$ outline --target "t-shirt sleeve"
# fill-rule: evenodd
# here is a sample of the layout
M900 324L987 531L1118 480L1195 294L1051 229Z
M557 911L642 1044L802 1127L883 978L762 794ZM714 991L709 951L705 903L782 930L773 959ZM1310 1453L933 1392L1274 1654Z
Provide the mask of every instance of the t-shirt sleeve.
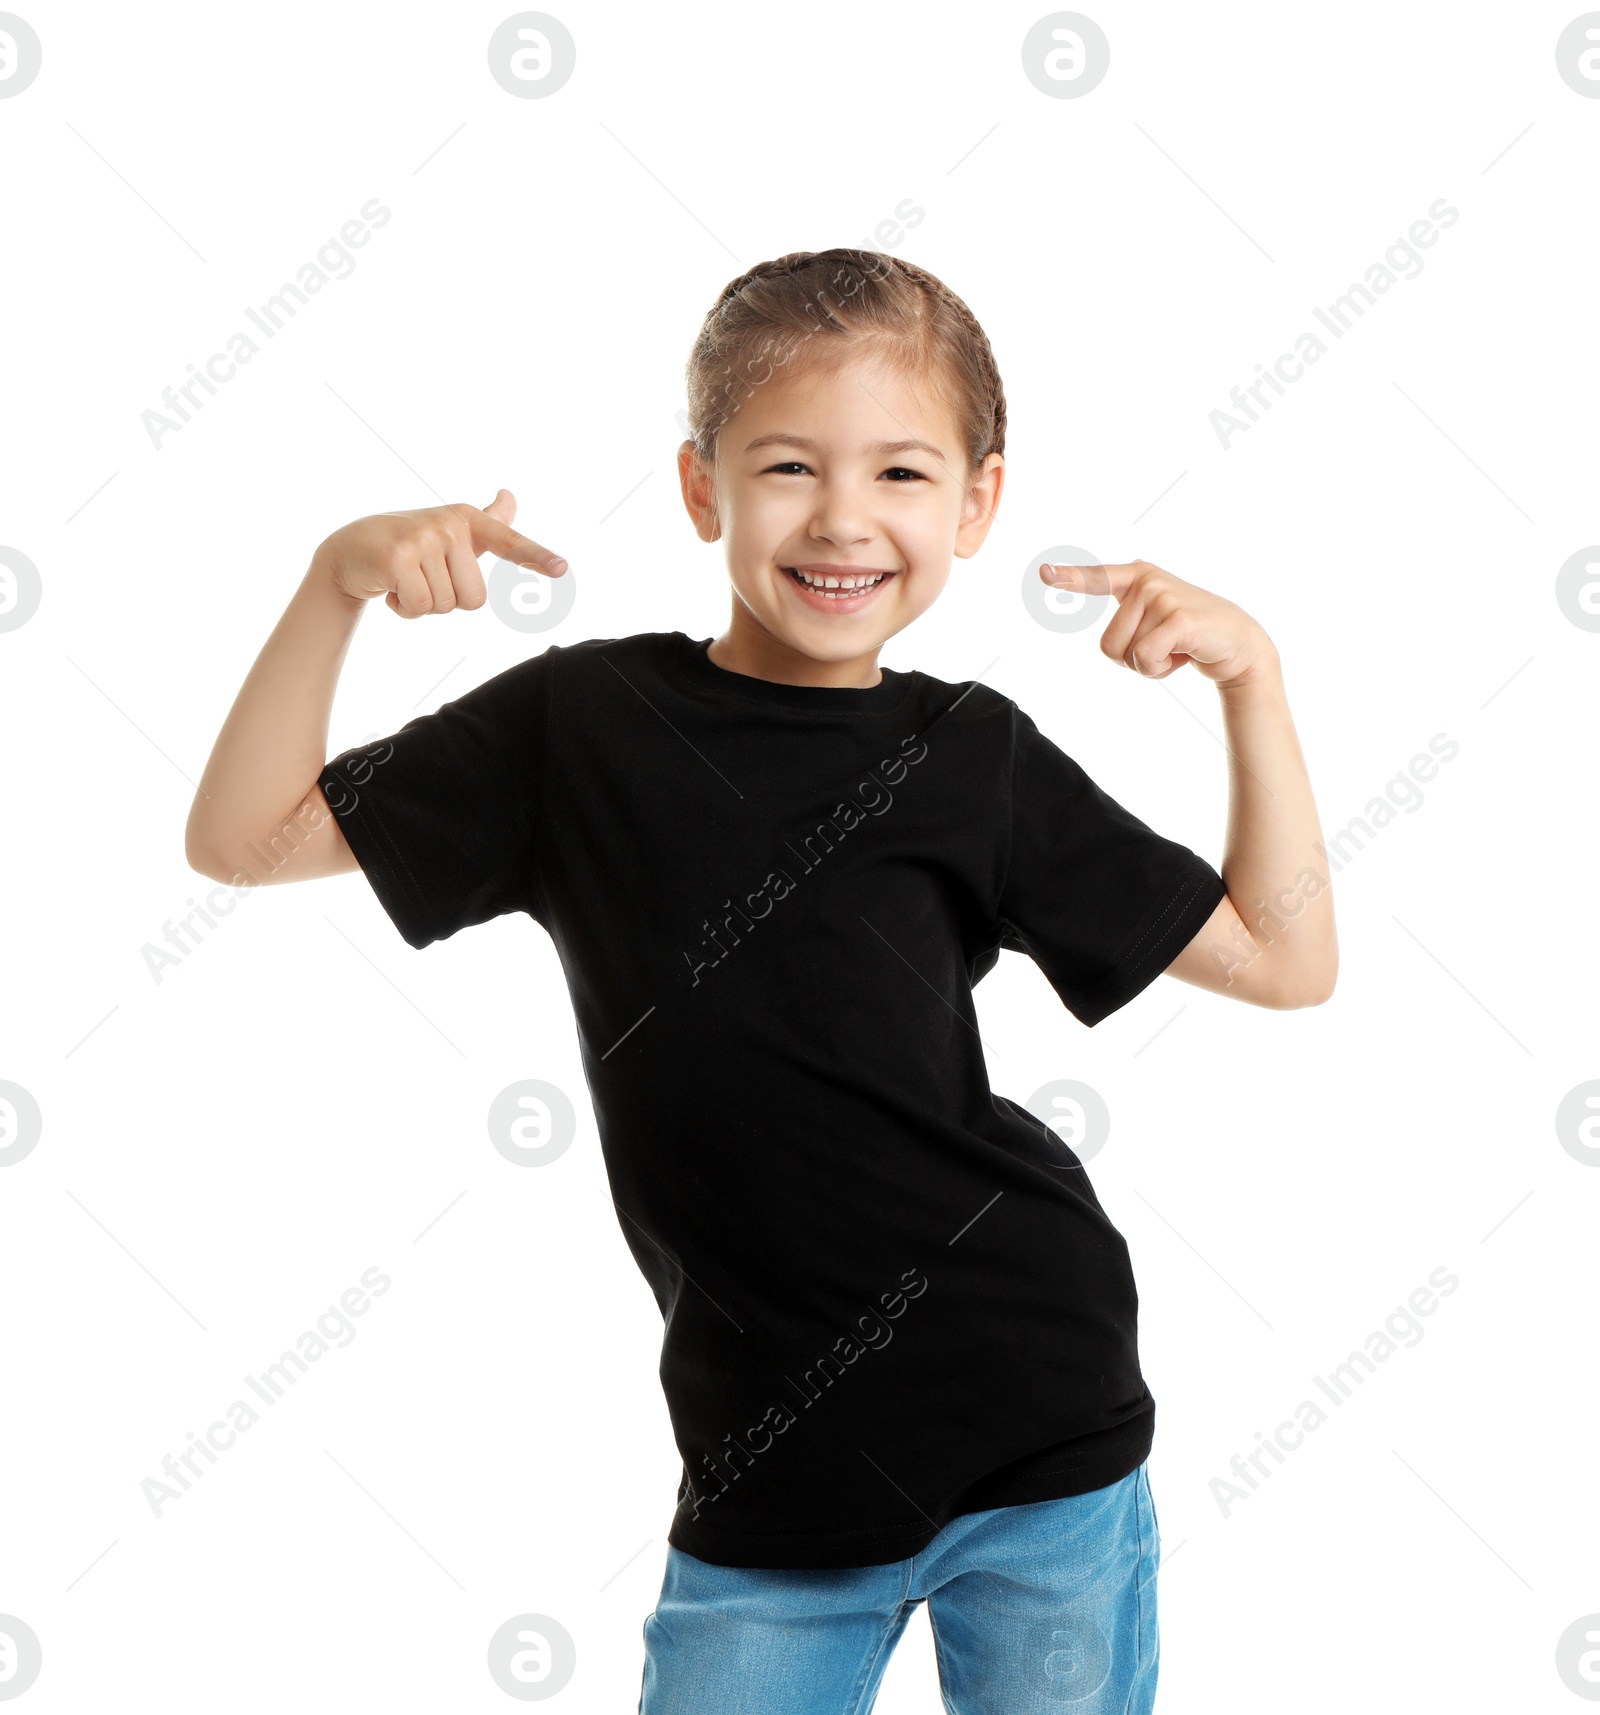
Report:
M326 765L317 782L381 904L405 940L416 949L508 912L525 911L543 923L545 916L537 847L541 779L545 768L554 665L549 653L519 664L426 715L409 722L389 738L347 750Z
M1227 893L1225 882L1210 863L1185 845L1161 836L1098 787L1075 761L1042 734L1023 711L1015 709L1012 761L1010 854L999 905L1002 947L1030 954L1068 1009L1085 1025L1094 1026L1143 991L1192 940Z

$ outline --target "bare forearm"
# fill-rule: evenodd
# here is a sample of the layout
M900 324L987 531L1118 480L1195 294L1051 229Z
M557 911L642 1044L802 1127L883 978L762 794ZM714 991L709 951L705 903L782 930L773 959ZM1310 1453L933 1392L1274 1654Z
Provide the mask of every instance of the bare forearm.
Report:
M1311 784L1288 704L1278 658L1274 650L1245 677L1219 685L1229 763L1230 789L1228 824L1221 872L1233 905L1259 951L1255 955L1286 999L1319 998L1332 991L1337 969L1337 945L1328 867L1319 850L1322 840Z
M268 879L250 859L251 847L259 847L298 812L324 765L332 704L342 664L365 603L340 592L316 558L249 672L215 741L189 818L186 840L190 864L209 874L242 870L256 880Z

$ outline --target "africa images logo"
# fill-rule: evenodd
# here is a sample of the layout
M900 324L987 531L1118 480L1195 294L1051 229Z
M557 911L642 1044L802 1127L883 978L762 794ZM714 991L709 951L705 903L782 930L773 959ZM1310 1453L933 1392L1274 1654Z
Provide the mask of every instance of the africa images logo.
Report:
M880 761L877 767L882 779L868 769L830 814L819 819L815 829L801 838L803 853L789 840L784 844L804 876L810 874L847 834L865 825L868 817L885 814L894 800L888 786L898 786L906 777L909 767L921 762L928 754L928 746L913 734L900 741L899 755ZM734 905L730 895L721 902L720 932L735 946L741 943L733 922L736 917L747 934L781 902L797 889L799 883L781 866L769 872L757 888L743 895L743 907ZM730 948L724 945L709 915L700 925L705 935L697 954L683 953L692 986L699 986L702 972L715 966L729 956ZM704 957L711 945L718 949L715 957Z
M1405 237L1396 237L1380 260L1369 265L1362 281L1353 281L1325 307L1313 306L1311 313L1324 331L1339 341L1398 281L1415 279L1425 268L1420 252L1437 244L1440 233L1457 223L1460 212L1441 196L1429 206L1426 217L1412 222ZM1215 408L1208 417L1224 452L1230 449L1230 440L1259 422L1261 414L1271 410L1273 401L1262 389L1282 398L1287 393L1285 383L1294 384L1331 349L1316 330L1306 330L1294 341L1294 350L1281 353L1269 369L1258 362L1256 379L1231 390L1230 403L1237 414Z
M226 349L214 352L201 367L189 362L187 378L162 390L161 409L145 409L140 418L155 451L161 451L164 437L180 432L205 405L205 397L217 397L220 384L226 384L329 283L348 278L358 266L352 250L366 247L373 233L387 224L392 212L373 196L360 207L359 214L344 223L337 237L331 235L290 281L286 281L258 307L245 306L243 312L261 343L246 328L235 332L225 342Z
M849 1333L843 1334L807 1368L802 1369L800 1383L785 1374L783 1379L804 1410L826 1396L823 1387L831 1389L868 1350L878 1350L890 1343L894 1331L888 1323L905 1313L910 1299L922 1296L930 1282L915 1266L903 1271L898 1289L880 1295L881 1310L875 1307L854 1317ZM680 1506L689 1506L691 1519L696 1521L707 1502L718 1502L736 1480L756 1464L756 1456L772 1450L777 1438L802 1419L784 1399L768 1405L759 1423L745 1430L743 1442L730 1432L724 1435L715 1455L702 1453L702 1484L708 1477L718 1485L714 1492L701 1492L686 1467L679 1495Z

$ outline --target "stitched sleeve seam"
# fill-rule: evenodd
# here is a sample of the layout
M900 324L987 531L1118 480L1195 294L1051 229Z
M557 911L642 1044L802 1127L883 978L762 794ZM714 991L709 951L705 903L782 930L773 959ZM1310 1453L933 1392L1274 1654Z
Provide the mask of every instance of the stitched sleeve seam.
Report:
M341 820L357 821L370 837L372 854L384 878L398 895L403 898L417 928L429 941L437 939L437 925L428 907L426 896L375 806L359 795Z

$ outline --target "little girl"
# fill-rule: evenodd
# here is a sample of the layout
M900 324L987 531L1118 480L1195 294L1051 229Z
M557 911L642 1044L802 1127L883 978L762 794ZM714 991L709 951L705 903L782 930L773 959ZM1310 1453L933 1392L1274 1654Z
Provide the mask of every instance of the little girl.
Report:
M567 978L616 1215L665 1318L660 1375L683 1465L659 1604L644 1625L644 1715L833 1715L870 1710L888 1657L915 1606L927 1601L946 1706L959 1715L1149 1712L1157 1679L1157 1526L1147 1473L1155 1404L1140 1374L1129 1254L1072 1150L1022 1106L989 1090L971 991L1005 948L1029 954L1079 1021L1094 1026L1163 973L1269 1008L1320 1004L1332 991L1337 960L1330 893L1312 858L1320 832L1272 641L1242 610L1149 564L1039 569L1044 582L1116 598L1102 651L1156 679L1188 663L1218 686L1231 764L1228 844L1222 871L1121 808L1002 693L877 666L880 648L938 599L955 558L975 555L993 523L1004 480L1005 402L990 344L966 305L928 272L880 253L836 250L780 257L728 284L703 324L688 364L689 436L677 454L684 504L702 541L722 541L733 596L728 627L713 641L667 631L553 646L381 741L325 760L329 714L341 660L365 602L380 595L402 618L484 605L483 552L559 577L567 563L512 528L513 498L366 517L330 535L251 671L217 740L188 824L188 858L201 873L242 886L362 870L403 937L417 949L506 912L525 911L550 933Z

